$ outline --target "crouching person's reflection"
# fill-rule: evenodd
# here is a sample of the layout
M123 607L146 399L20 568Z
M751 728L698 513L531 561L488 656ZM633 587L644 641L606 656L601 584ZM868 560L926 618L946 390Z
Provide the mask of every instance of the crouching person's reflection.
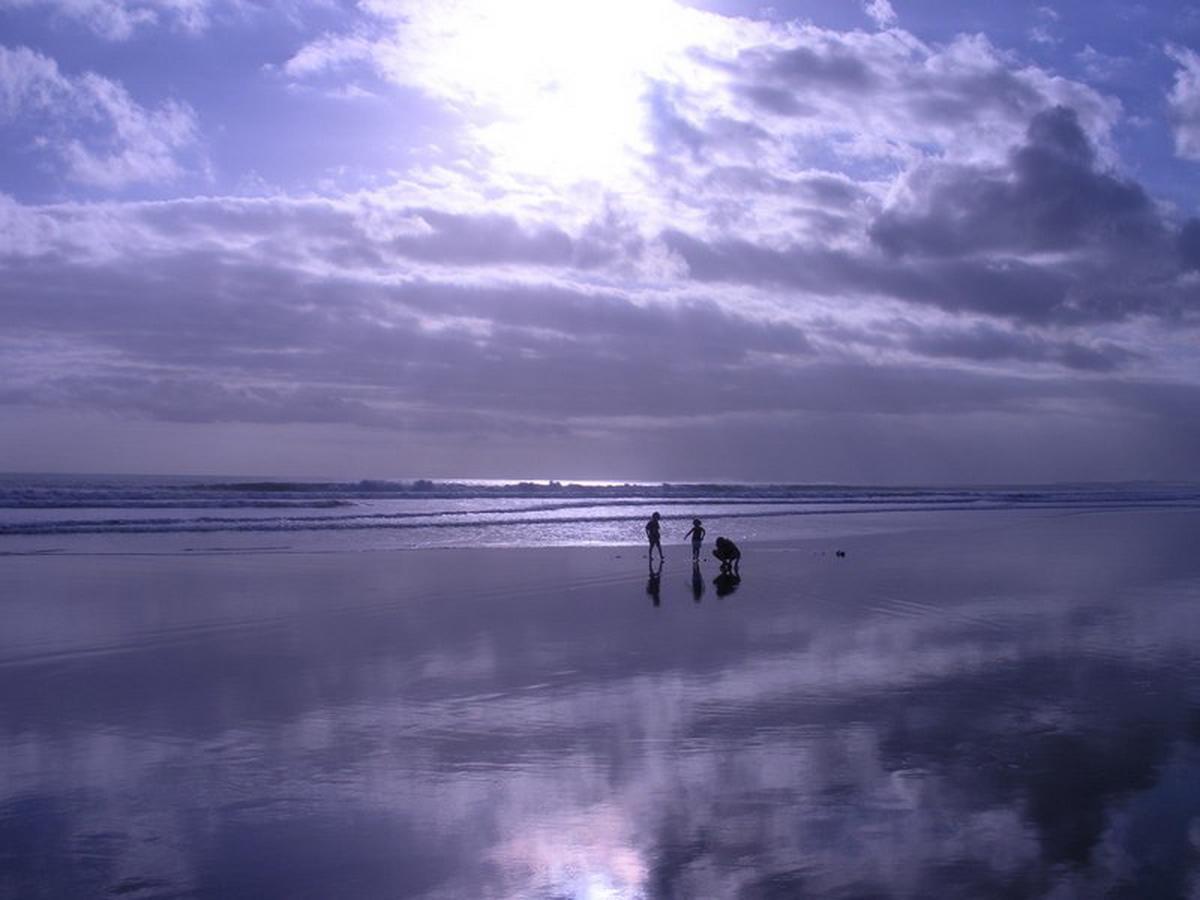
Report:
M654 606L659 606L661 601L660 594L660 580L662 565L661 558L656 569L653 562L650 563L646 592L651 598Z
M735 571L723 571L713 581L716 591L718 597L723 597L732 594L737 588L741 581L741 577Z

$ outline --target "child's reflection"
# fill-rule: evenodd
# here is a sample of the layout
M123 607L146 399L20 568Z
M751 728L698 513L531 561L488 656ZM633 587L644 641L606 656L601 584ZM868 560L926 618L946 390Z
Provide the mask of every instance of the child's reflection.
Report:
M651 596L653 605L657 607L660 605L660 578L662 566L661 558L656 569L652 560L650 563L649 572L646 588L646 593Z

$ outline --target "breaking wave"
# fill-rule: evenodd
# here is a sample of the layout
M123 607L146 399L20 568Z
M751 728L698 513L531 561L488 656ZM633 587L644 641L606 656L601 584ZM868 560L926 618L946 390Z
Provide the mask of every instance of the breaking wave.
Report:
M551 481L321 481L0 475L0 536L96 534L298 532L387 530L408 533L423 529L441 531L440 543L454 542L445 532L469 529L475 541L480 529L536 528L542 540L551 532L599 540L623 524L635 535L649 508L662 508L667 519L698 515L728 519L771 519L841 513L943 510L1200 507L1200 485L1172 484L1064 484L1024 486L926 487L704 483L578 483Z

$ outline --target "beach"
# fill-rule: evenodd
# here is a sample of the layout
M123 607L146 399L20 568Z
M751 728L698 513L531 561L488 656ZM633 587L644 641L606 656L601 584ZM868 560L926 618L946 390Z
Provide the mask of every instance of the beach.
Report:
M900 0L0 0L0 900L1200 900L1200 1L996 3Z
M719 583L716 560L705 559L695 577L688 547L670 542L656 583L640 545L277 551L213 546L174 550L17 552L0 559L0 897L23 897L965 897L1187 896L1197 889L1200 705L1200 513L1190 509L926 511L869 531L831 517L822 535L744 543L740 583Z

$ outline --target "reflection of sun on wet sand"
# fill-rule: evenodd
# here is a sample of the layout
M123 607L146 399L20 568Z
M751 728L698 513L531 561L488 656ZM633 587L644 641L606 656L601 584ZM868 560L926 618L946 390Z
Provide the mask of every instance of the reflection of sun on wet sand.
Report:
M206 896L343 896L349 864L358 897L761 896L768 892L820 896L988 896L992 884L1038 885L1042 896L1086 884L1100 897L1149 873L1170 892L1194 876L1189 855L1163 857L1156 846L1189 846L1193 785L1200 780L1194 720L1200 637L1200 514L1182 510L1095 513L930 514L923 530L744 545L744 576L701 569L702 603L683 553L645 572L641 547L428 550L408 552L10 556L0 568L5 620L0 647L0 825L43 836L0 868L0 895L85 897L152 882L164 893Z
M528 896L616 898L643 896L650 869L637 842L637 823L630 821L628 807L600 802L592 806L566 813L551 811L533 820L521 818L511 823L515 833L512 838L501 841L488 855L500 871L499 881L508 885L513 897Z

